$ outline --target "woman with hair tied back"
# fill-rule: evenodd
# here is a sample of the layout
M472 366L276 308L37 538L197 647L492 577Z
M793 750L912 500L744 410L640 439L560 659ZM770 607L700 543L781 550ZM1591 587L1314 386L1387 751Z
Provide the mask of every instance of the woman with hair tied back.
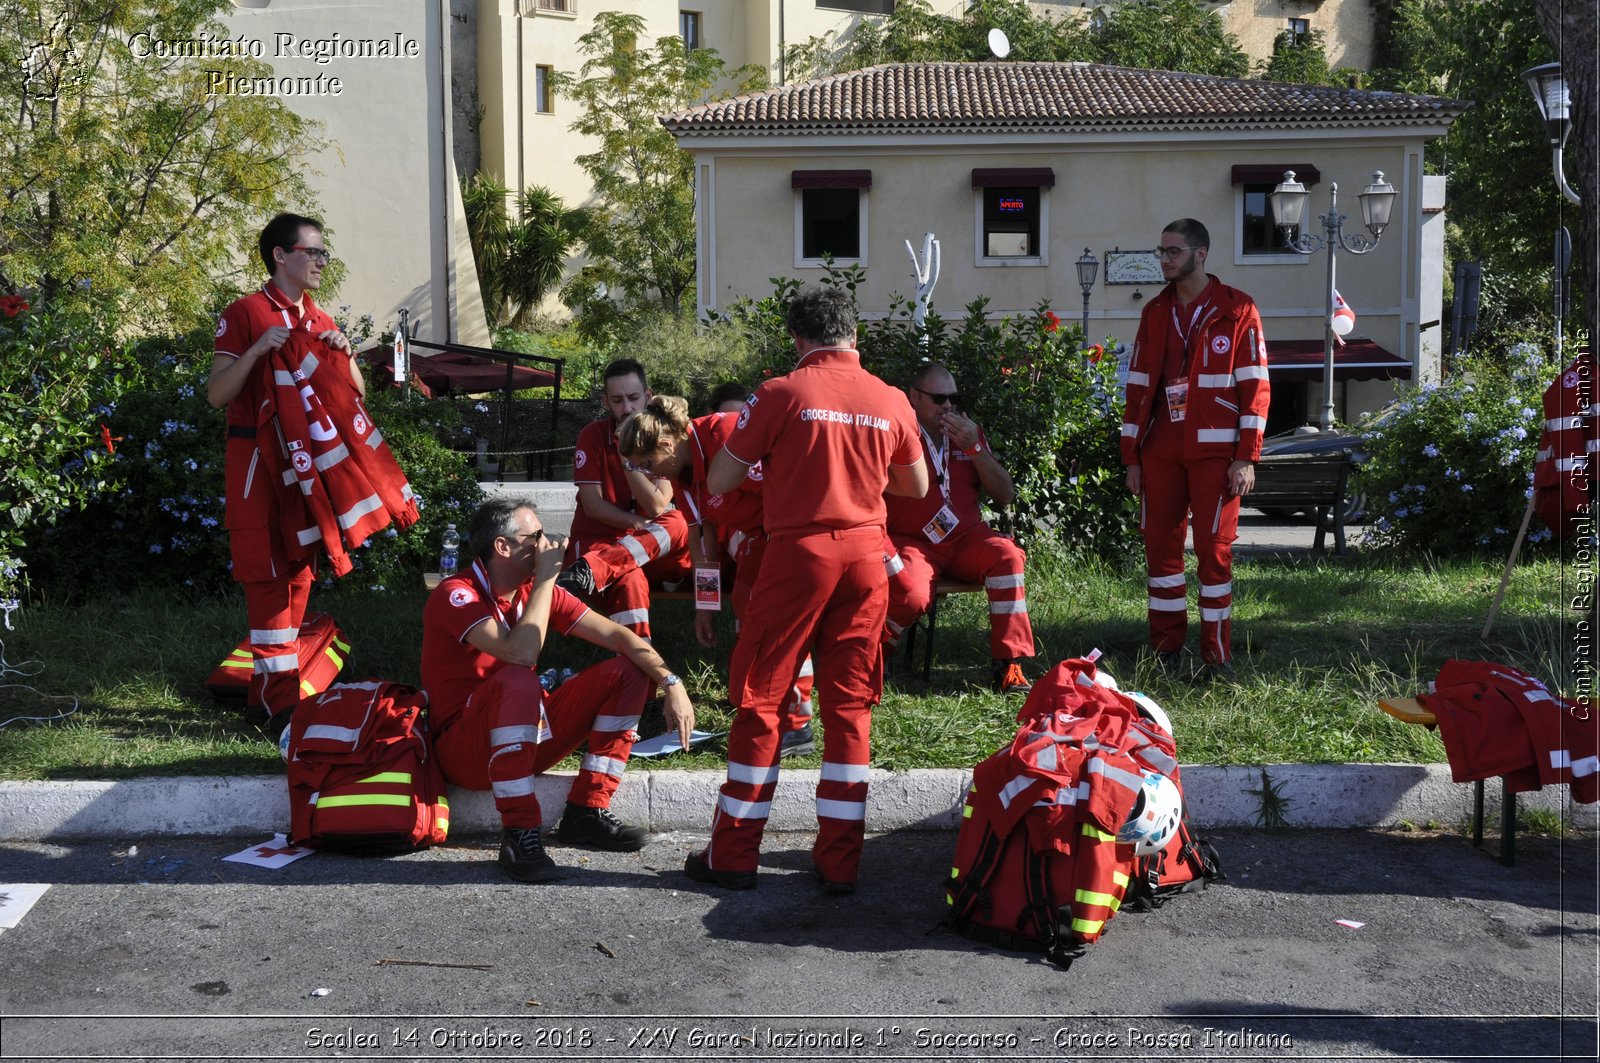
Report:
M720 610L723 562L734 566L730 598L736 626L748 602L768 542L763 530L763 485L761 464L755 464L736 491L712 496L705 489L706 470L738 423L741 413L719 412L691 419L685 399L675 396L653 396L642 410L626 418L618 433L618 449L624 460L674 484L690 525L689 548L694 567L697 599L694 626L697 640L705 647L716 646L715 613ZM807 656L784 705L786 723L780 746L783 757L814 752L811 658ZM709 585L717 588L717 606L701 602L699 593ZM714 583L702 570L716 573Z

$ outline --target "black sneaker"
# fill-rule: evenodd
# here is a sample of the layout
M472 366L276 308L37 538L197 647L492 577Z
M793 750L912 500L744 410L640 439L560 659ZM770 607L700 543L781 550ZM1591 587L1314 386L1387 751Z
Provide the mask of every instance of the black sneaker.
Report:
M853 895L856 891L856 883L852 881L835 881L825 878L820 870L814 868L815 876L823 893L828 896L844 896Z
M1205 676L1208 682L1230 685L1237 683L1236 674L1230 660L1229 661L1211 662L1205 665Z
M548 882L560 878L561 870L545 851L539 828L519 828L505 827L502 834L502 843L498 860L503 871L510 877L523 882L536 883Z
M1157 664L1164 671L1170 673L1177 673L1182 667L1183 656L1181 651L1157 651L1154 655Z
M593 594L597 588L593 574L587 559L581 558L563 570L557 577L555 583L570 593L581 597Z
M691 880L702 883L713 884L729 890L745 890L754 889L757 885L757 873L753 871L722 871L712 869L706 861L703 853L692 852L686 858L684 865L684 872Z
M780 742L780 759L810 754L815 751L815 741L811 723L807 722L801 729L785 732L782 736Z
M556 837L566 843L585 846L612 852L633 852L643 848L649 836L644 828L626 825L607 808L589 808L568 803L556 832Z

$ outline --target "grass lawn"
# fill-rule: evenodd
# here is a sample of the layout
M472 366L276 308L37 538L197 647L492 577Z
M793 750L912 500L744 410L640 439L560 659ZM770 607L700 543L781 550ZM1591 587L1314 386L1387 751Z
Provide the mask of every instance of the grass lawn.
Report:
M1490 640L1478 638L1499 578L1500 561L1418 562L1363 555L1342 558L1239 558L1235 564L1234 633L1238 685L1208 687L1161 675L1145 657L1145 594L1141 572L1040 554L1029 564L1028 599L1043 666L1099 647L1123 687L1148 692L1171 713L1184 763L1443 761L1443 748L1431 733L1392 721L1375 707L1379 696L1414 694L1453 656L1498 660L1528 669L1559 687L1572 682L1577 614L1563 611L1579 576L1572 564L1544 561L1519 567ZM0 745L0 779L107 779L138 775L276 773L283 769L275 749L233 709L219 706L205 693L204 678L245 631L242 596L198 600L125 583L90 603L33 605L13 615L14 632L1 631L5 672L1 682ZM988 692L987 613L982 595L960 595L945 601L931 682L901 654L890 663L883 704L874 715L875 764L888 769L971 766L1014 733L1016 705ZM342 679L378 677L416 684L423 589L407 592L318 590L311 606L335 614L354 646ZM722 680L732 630L724 627L720 651L704 651L691 639L689 603L667 603L656 610L657 644L694 694L702 729L724 730L728 719ZM588 645L558 638L540 665L582 666L600 658ZM656 763L669 767L721 770L722 747ZM76 712L47 724L19 719L67 713L76 698Z

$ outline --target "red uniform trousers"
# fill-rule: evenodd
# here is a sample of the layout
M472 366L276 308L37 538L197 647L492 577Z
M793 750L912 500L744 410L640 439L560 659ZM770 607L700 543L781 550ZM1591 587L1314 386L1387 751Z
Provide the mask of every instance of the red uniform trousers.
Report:
M676 580L690 576L692 567L687 550L688 525L680 510L670 509L653 519L641 530L619 534L615 539L581 543L575 539L569 544L565 559L570 564L581 556L588 562L595 581L600 608L612 621L647 639L651 637L649 618L650 586L651 581Z
M247 706L264 708L270 717L291 711L306 692L301 691L298 650L299 629L305 616L314 576L314 565L309 561L289 565L287 574L278 580L243 582L253 668L247 695Z
M760 534L750 536L736 532L729 544L735 566L730 602L735 619L735 631L739 632L740 620L744 615L766 551L768 540ZM794 682L785 698L780 716L783 731L799 731L811 723L815 712L813 699L814 669L812 657L808 654L802 662Z
M728 739L728 774L717 803L706 861L715 870L754 871L779 772L780 749L779 712L804 655L814 648L820 676L818 684L824 730L824 754L816 801L819 830L813 853L816 870L830 882L856 881L863 839L870 756L871 708L881 697L882 669L880 634L888 603L881 527L871 526L773 540L768 544L763 574L755 585L730 668L730 696L737 709Z
M547 695L533 669L510 666L498 670L474 693L459 715L437 736L435 746L446 778L453 784L475 790L490 790L505 827L537 828L543 820L535 792L535 776L546 771L588 739L588 750L569 791L568 802L585 807L607 807L621 780L634 741L640 713L652 691L651 680L627 659L615 658L583 670Z
M884 640L892 648L903 631L929 608L936 580L942 575L969 582L983 582L989 604L991 657L1003 660L1035 656L1035 644L1027 607L1024 579L1025 553L1009 538L981 523L937 544L921 536L892 535L892 541L901 563L889 583L889 608Z
M1201 659L1212 664L1231 660L1231 544L1236 540L1241 498L1228 493L1227 471L1232 459L1226 457L1182 460L1182 434L1176 425L1158 424L1151 432L1142 450L1142 487L1140 523L1147 561L1150 646L1159 653L1182 650L1187 632L1187 593L1183 553L1187 528L1192 514L1202 632Z

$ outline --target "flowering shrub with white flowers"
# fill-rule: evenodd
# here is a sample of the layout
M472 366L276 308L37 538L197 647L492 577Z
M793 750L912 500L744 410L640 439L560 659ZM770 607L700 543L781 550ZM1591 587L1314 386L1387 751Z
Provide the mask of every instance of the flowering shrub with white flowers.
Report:
M69 597L134 583L213 593L231 580L227 532L224 526L224 423L222 411L211 408L204 397L212 358L212 334L207 330L174 339L145 341L136 352L143 369L143 386L96 406L93 417L106 427L103 451L118 474L117 485L30 539L24 554L33 585ZM467 455L447 448L442 442L459 434L460 417L452 403L400 398L391 393L370 393L365 402L420 498L423 519L403 534L388 529L351 555L356 569L341 582L377 590L416 583L420 572L433 568L445 523L461 523L482 498Z
M1358 473L1368 497L1373 530L1382 543L1445 555L1477 552L1500 553L1508 548L1521 521L1531 489L1535 456L1542 428L1541 395L1559 369L1547 351L1532 343L1518 343L1505 353L1476 354L1449 366L1445 382L1406 390L1391 415L1365 434L1367 456ZM1551 532L1534 522L1527 540L1533 544L1549 541Z

